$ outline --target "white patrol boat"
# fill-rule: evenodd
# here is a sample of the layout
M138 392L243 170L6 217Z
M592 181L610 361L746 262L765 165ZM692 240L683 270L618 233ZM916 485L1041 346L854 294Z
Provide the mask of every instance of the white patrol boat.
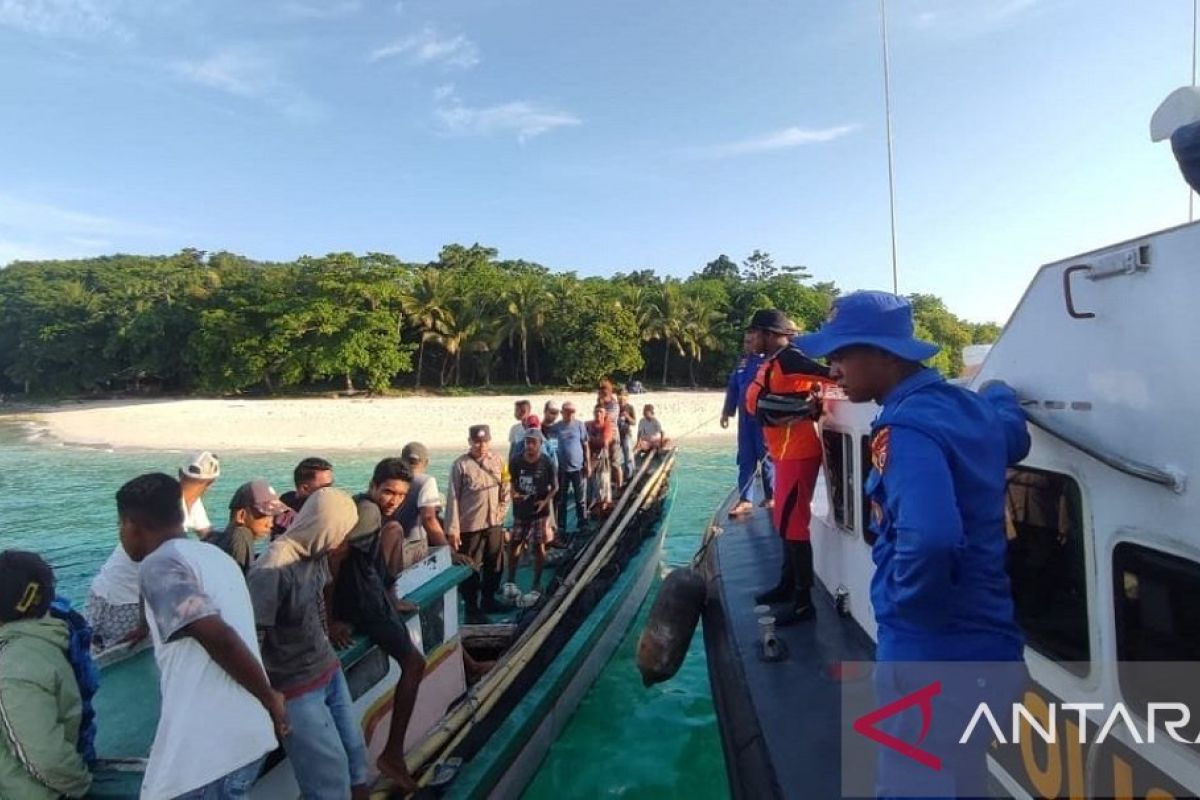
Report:
M1025 724L1020 743L996 743L988 762L997 792L1017 797L1178 798L1200 796L1200 749L1177 739L1196 739L1196 712L1177 738L1144 717L1149 701L1177 702L1200 712L1195 666L1200 660L1200 500L1200 417L1189 404L1200 392L1191 350L1200 342L1200 224L1189 224L1046 265L1038 271L1006 327L967 387L1001 379L1019 392L1027 417L1033 446L1027 458L1008 472L1007 508L1008 568L1031 681L1022 699L1037 721L1055 735L1044 737ZM844 663L872 660L876 629L868 592L873 569L864 482L870 469L870 426L878 407L851 403L833 394L820 427L825 449L824 479L813 505L812 537L818 580L816 621L767 632L785 645L783 660L762 659L763 632L752 596L775 583L780 556L778 540L765 510L734 521L726 517L734 495L716 511L697 563L709 584L704 612L706 650L733 797L840 797L841 689L864 676L843 670ZM1106 737L1096 735L1120 703L1134 723L1113 725ZM1075 713L1051 713L1064 702L1089 703L1082 733ZM1164 683L1161 662L1176 662L1183 674ZM1158 733L1153 745L1145 742L1150 726Z

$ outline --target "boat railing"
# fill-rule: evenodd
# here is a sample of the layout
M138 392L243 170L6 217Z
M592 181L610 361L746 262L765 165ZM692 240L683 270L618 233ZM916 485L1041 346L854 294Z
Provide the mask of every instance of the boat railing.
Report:
M1080 437L1068 434L1031 410L1027 405L1036 401L1022 401L1024 413L1030 424L1077 450L1126 475L1163 486L1177 493L1182 493L1186 487L1186 476L1178 471L1146 464L1113 452L1094 444L1083 441Z

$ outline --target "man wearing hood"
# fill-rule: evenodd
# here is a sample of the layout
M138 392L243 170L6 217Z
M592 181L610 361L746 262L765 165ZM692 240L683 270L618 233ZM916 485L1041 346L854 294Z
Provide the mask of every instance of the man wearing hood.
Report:
M325 594L330 578L328 554L344 542L358 520L357 506L348 494L331 487L312 493L285 534L276 539L252 568L247 579L262 643L263 658L272 686L284 696L291 727L283 742L302 794L309 798L368 798L366 749L360 726L354 716L348 684L326 630Z
M82 701L76 679L65 654L69 635L66 623L47 615L54 596L54 576L49 566L35 553L11 550L0 553L0 796L8 800L53 800L62 796L76 798L86 795L92 778L77 746L82 717Z

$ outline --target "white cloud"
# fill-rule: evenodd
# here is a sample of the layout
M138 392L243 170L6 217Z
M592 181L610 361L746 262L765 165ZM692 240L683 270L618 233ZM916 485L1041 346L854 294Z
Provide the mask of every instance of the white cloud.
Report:
M42 202L28 200L0 193L0 267L16 260L28 260L93 256L112 251L115 245L128 247L132 244L159 242L168 232L157 227L74 210Z
M844 137L858 130L856 123L820 129L808 129L794 126L759 136L727 143L691 148L685 151L690 156L703 158L724 158L768 152L813 144L830 142Z
M447 132L456 135L469 135L514 134L520 143L562 127L581 126L582 120L570 113L526 101L516 101L485 107L468 107L456 101L439 107L435 111L435 115Z
M368 57L372 62L402 56L406 57L409 62L415 64L435 64L466 69L476 66L481 60L478 47L472 40L461 34L451 37L442 38L432 26L426 26L421 32L395 41L372 51Z
M970 3L959 0L923 0L919 9L909 17L899 16L899 24L908 24L917 29L952 40L971 38L1005 28L1014 23L1020 18L1038 12L1047 6L1046 0L974 0Z
M27 32L48 36L87 39L99 39L106 38L125 40L132 38L132 32L117 20L113 2L109 0L0 0L0 25Z
M289 0L281 4L280 9L286 15L297 19L316 20L330 20L352 16L363 9L363 0L316 1L304 2L300 0Z
M194 83L244 98L261 100L293 117L310 119L320 114L319 105L303 91L283 79L278 61L267 53L249 48L228 47L200 60L176 62L173 67L177 74Z
M514 134L519 142L523 143L527 140L562 127L571 127L581 125L583 121L571 113L528 101L521 100L483 107L472 107L465 105L457 94L454 84L444 84L434 89L435 108L434 114L443 130L448 134L462 136L485 136L495 134Z

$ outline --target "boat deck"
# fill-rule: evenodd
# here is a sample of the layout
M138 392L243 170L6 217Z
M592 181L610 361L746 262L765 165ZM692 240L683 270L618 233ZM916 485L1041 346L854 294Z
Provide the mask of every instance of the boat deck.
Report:
M840 667L841 662L874 660L874 644L857 625L839 615L830 591L819 584L814 592L817 619L776 630L789 652L784 660L772 663L759 658L759 629L753 596L778 582L782 548L766 510L759 509L737 521L727 518L728 502L719 509L716 522L724 531L712 539L703 563L709 594L704 615L704 636L714 700L721 719L722 736L732 795L738 798L820 798L841 796L840 771L841 691L868 688L864 682L845 682Z

